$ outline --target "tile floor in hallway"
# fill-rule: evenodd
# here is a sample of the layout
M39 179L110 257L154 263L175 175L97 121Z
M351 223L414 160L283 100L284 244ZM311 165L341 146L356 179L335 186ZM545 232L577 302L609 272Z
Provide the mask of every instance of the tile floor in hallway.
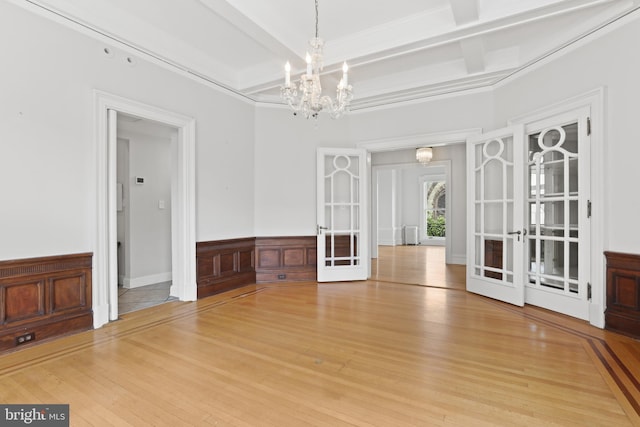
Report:
M119 314L127 313L161 304L168 301L177 300L175 297L170 297L169 292L172 281L164 282L130 289L121 287L118 290L118 308Z

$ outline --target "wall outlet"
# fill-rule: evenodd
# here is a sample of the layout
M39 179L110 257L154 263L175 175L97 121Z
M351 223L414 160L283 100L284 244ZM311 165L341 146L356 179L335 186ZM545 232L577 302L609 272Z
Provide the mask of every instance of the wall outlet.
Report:
M286 274L278 274L278 276L277 276L279 280L287 279L286 278Z
M35 340L35 333L33 332L29 333L16 337L15 341L17 346L18 345L25 344Z

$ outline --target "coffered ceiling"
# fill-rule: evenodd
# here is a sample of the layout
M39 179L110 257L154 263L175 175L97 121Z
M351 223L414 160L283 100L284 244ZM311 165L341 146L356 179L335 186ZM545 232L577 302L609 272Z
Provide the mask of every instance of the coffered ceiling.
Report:
M380 2L368 0L319 0L319 36L325 40L323 88L332 93L340 77L340 66L345 59L350 66L349 79L354 88L353 110L490 85L640 8L640 0L403 0ZM23 2L62 15L72 25L79 23L101 37L107 36L140 52L154 56L180 69L260 103L279 103L284 64L288 59L292 65L292 79L304 71L307 42L315 33L315 0L29 0Z

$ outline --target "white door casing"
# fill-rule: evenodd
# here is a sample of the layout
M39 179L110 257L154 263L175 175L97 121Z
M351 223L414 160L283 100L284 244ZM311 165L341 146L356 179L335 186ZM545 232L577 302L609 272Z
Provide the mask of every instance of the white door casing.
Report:
M195 123L194 119L104 92L95 90L94 94L95 102L95 123L96 175L95 187L96 199L96 238L94 246L92 300L95 329L117 318L117 242L116 181L116 151L115 138L110 138L116 129L113 117L119 112L163 123L178 128L178 137L174 144L175 159L172 168L172 201L171 205L172 231L172 285L170 294L184 301L192 301L197 299L195 248Z
M319 148L317 152L317 278L318 282L361 280L366 280L369 273L368 233L367 188L366 178L367 176L366 151L362 149L349 149Z

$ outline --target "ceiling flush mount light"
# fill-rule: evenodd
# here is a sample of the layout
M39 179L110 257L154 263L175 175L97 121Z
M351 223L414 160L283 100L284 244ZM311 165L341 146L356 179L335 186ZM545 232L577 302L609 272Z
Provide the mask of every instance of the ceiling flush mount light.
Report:
M318 37L318 0L315 0L315 37L309 41L310 51L306 53L306 73L302 75L298 84L291 84L291 67L288 61L285 66L285 82L281 89L282 97L292 109L295 116L299 111L307 118L312 117L317 118L319 111L327 111L331 118L339 118L346 112L353 97L352 92L352 86L348 84L348 67L345 61L342 69L343 75L337 87L337 93L335 101L328 96L322 96L322 90L320 80L320 73L323 67L323 49L324 41Z
M424 147L416 149L416 160L422 164L426 164L430 162L432 159L433 155L432 148L430 147Z

